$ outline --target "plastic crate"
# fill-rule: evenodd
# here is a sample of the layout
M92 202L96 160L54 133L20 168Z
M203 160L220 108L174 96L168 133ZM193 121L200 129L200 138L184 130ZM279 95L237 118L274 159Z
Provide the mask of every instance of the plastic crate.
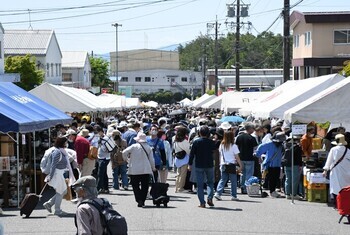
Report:
M260 184L255 184L251 185L247 185L247 187L246 185L247 191L248 196L258 196L262 195L260 193Z
M309 183L307 187L309 190L315 190L313 189L318 190L323 190L327 189L327 185L326 184L316 183Z
M327 203L327 196L328 192L327 189L308 189L307 192L307 198L308 202L314 202Z

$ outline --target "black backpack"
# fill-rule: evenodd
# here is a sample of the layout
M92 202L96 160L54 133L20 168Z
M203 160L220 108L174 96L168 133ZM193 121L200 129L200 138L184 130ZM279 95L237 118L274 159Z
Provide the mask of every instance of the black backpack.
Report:
M127 235L127 226L126 219L115 210L113 208L110 204L106 199L100 198L102 201L102 205L101 203L96 201L97 200L85 200L81 202L78 206L78 207L82 204L89 204L97 208L100 214L103 228L104 228L103 235Z

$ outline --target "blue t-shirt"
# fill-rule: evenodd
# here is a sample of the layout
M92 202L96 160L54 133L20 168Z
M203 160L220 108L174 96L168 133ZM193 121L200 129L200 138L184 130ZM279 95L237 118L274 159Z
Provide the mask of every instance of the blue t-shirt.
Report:
M152 148L153 152L153 156L155 161L155 166L159 166L162 165L161 155L160 150L164 150L164 145L163 140L159 139L160 138L155 138L153 139L149 136L147 136L147 141L148 145Z

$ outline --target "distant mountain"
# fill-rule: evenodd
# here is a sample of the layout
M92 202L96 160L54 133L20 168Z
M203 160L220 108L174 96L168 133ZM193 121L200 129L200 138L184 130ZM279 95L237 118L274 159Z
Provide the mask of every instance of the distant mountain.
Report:
M174 45L164 46L166 47L157 48L158 50L169 51L177 51L178 49L179 44L172 44Z

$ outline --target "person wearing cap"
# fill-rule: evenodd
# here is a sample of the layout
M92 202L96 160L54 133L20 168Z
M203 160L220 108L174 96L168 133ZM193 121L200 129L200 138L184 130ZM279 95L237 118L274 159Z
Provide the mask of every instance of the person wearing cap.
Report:
M325 178L328 170L330 172L330 193L333 194L336 203L336 198L342 188L350 185L350 151L347 147L347 143L343 134L337 134L334 141L330 142L335 146L331 148L329 153L325 164L323 174ZM335 202L335 207L337 206Z
M240 181L241 183L241 191L242 195L247 193L245 183L245 181L249 179L254 173L254 168L255 163L254 160L254 156L253 156L255 148L257 145L255 138L251 135L254 131L254 124L250 122L248 122L243 125L244 130L239 134L238 135L235 142L239 149L240 153L240 159L242 163L243 167L243 168Z
M75 150L74 147L74 142L77 136L77 132L72 129L68 129L66 132L65 136L67 137L68 141L68 148L74 150Z
M134 139L137 135L137 131L134 128L135 124L137 128L139 128L139 124L133 123L128 123L124 133L122 134L122 138L126 140L127 146L131 146L132 144L136 143Z
M267 170L269 175L268 182L269 189L271 197L277 198L281 196L276 190L280 176L281 165L281 161L284 149L283 143L286 141L286 135L282 132L275 132L271 142L259 145L256 151L256 157L261 157L264 153L266 156L262 163L263 167L263 170Z
M52 213L52 206L55 206L55 210L54 215L61 216L67 215L61 208L61 204L63 197L67 191L67 186L66 181L64 175L67 171L69 175L68 186L71 186L75 181L75 179L71 167L69 163L68 155L65 149L67 141L67 136L58 136L54 144L55 148L51 154L52 161L51 163L50 170L49 174L45 177L45 182L47 182L49 186L53 187L55 190L55 195L46 202L42 204L48 212Z
M103 143L108 141L110 137L110 136L105 135L103 130L100 128L98 133L99 139L98 156L98 160L97 181L97 188L99 193L104 193L108 194L109 192L108 182L107 167L110 161L110 154L107 149L105 145Z
M114 139L116 146L116 147L111 154L111 162L113 174L113 188L117 190L119 190L119 174L121 175L122 185L122 186L124 190L128 190L128 185L127 166L127 162L123 159L122 155L122 151L127 148L127 144L126 140L122 139L120 131L116 130L113 130L112 135Z
M83 204L78 204L76 212L76 221L77 233L78 235L95 234L103 234L103 228L100 213L97 208L90 204L85 203ZM91 176L83 176L72 185L74 190L78 196L80 202L87 200L95 200L100 203L103 201L101 199L97 198L98 194L96 186L96 179Z
M152 173L156 171L153 155L153 152L151 148L147 143L146 136L144 133L139 132L135 139L136 143L126 148L122 153L123 159L128 162L128 174L130 177L135 199L138 207L144 207L146 198L148 193L149 183L149 176L154 174Z

